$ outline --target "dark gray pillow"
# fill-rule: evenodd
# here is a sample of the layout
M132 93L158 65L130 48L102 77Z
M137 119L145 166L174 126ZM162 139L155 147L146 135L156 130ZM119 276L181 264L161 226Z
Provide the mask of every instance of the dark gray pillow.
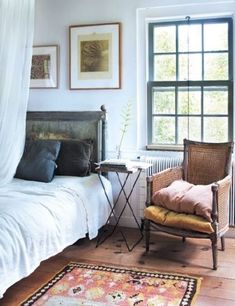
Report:
M16 171L15 177L21 179L37 181L45 182L49 182L53 179L56 166L55 161L58 155L60 148L60 141L48 140L26 140L24 152Z
M80 176L86 176L90 174L91 166L91 161L92 145L91 141L71 140L62 140L61 143L61 147L58 158L56 161L57 166L56 173L57 175Z

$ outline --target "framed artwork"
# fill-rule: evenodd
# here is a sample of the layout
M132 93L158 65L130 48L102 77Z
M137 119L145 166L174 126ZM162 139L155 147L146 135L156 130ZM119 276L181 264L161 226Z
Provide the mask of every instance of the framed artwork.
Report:
M33 46L32 64L31 69L30 88L58 88L58 45L50 45L46 46Z
M120 31L121 23L104 23L106 24L83 25L69 26L70 59L69 63L70 77L70 89L117 89L121 88L121 60Z

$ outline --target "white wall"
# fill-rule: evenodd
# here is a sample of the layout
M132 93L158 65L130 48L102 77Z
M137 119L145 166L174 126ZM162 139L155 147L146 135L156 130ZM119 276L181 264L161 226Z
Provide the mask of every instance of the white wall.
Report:
M146 101L145 92L146 77L145 64L145 33L146 21L150 17L155 18L176 16L182 16L196 14L226 12L235 13L235 1L175 0L98 0L36 0L35 32L34 45L39 45L58 44L60 49L59 89L30 89L29 110L97 110L104 103L108 111L108 151L114 151L119 139L120 113L126 103L131 100L133 104L133 118L129 129L124 141L124 150L131 152L135 152L137 148L144 148L146 133L146 119L145 105ZM114 90L69 90L69 25L104 23L107 22L122 22L122 88ZM153 10L146 9L149 7L158 7ZM218 2L218 4L206 5ZM138 119L140 124L137 124Z
M58 44L60 47L60 76L59 89L34 89L30 90L29 110L97 110L104 103L108 111L108 147L110 150L114 149L119 138L120 111L129 100L133 100L133 119L131 127L129 130L129 139L126 138L126 146L132 150L136 148L136 58L135 26L136 10L134 3L137 1L113 0L66 0L36 0L35 33L34 45ZM69 25L105 23L106 22L122 22L122 88L119 90L69 90Z
M174 16L183 17L187 15L204 14L235 14L235 0L228 1L223 0L128 0L36 0L35 33L34 45L43 45L58 44L60 48L59 89L30 89L29 110L97 110L104 103L108 111L108 152L111 157L119 140L119 129L121 121L120 114L125 104L131 99L133 106L133 118L128 133L125 138L123 148L127 157L136 157L141 151L137 153L137 149L143 149L146 143L146 69L146 25L151 18L170 18ZM122 22L122 88L118 90L69 90L69 25L105 23L110 22ZM140 202L140 190L136 190L130 199L138 220L141 216L141 210L144 205L144 201ZM125 211L124 218L120 219L123 225L136 226L129 211ZM153 154L162 154L154 152Z

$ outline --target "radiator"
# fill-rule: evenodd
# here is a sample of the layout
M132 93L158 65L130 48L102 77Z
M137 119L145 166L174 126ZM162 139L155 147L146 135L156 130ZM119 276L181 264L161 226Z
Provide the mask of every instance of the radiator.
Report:
M153 165L149 168L148 169L148 175L153 175L151 174L155 173L159 172L168 168L179 166L182 164L182 157L145 157L145 162L146 162Z
M140 203L145 203L146 199L146 175L149 175L148 176L166 169L169 168L179 166L182 164L182 157L157 157L143 156L145 157L141 157L141 160L153 165L144 173L142 173L142 176L139 184L140 190ZM232 166L232 182L230 191L229 212L229 218L230 226L235 226L235 202L234 204L235 198L235 161L233 161ZM140 211L141 209L140 215L144 214L142 213L144 208L140 206Z

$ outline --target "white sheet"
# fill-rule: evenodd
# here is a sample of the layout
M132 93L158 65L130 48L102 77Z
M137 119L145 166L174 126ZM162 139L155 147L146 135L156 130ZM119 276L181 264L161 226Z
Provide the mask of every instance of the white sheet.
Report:
M0 189L0 298L7 288L17 281L33 272L41 261L46 259L60 252L67 246L72 244L79 239L85 237L87 233L90 239L94 238L97 234L100 227L106 223L110 208L98 177L95 173L90 176L81 178L77 177L73 177L59 176L55 177L51 183L44 183L15 179L10 183ZM112 200L112 192L110 182L104 178L103 179L108 195Z

